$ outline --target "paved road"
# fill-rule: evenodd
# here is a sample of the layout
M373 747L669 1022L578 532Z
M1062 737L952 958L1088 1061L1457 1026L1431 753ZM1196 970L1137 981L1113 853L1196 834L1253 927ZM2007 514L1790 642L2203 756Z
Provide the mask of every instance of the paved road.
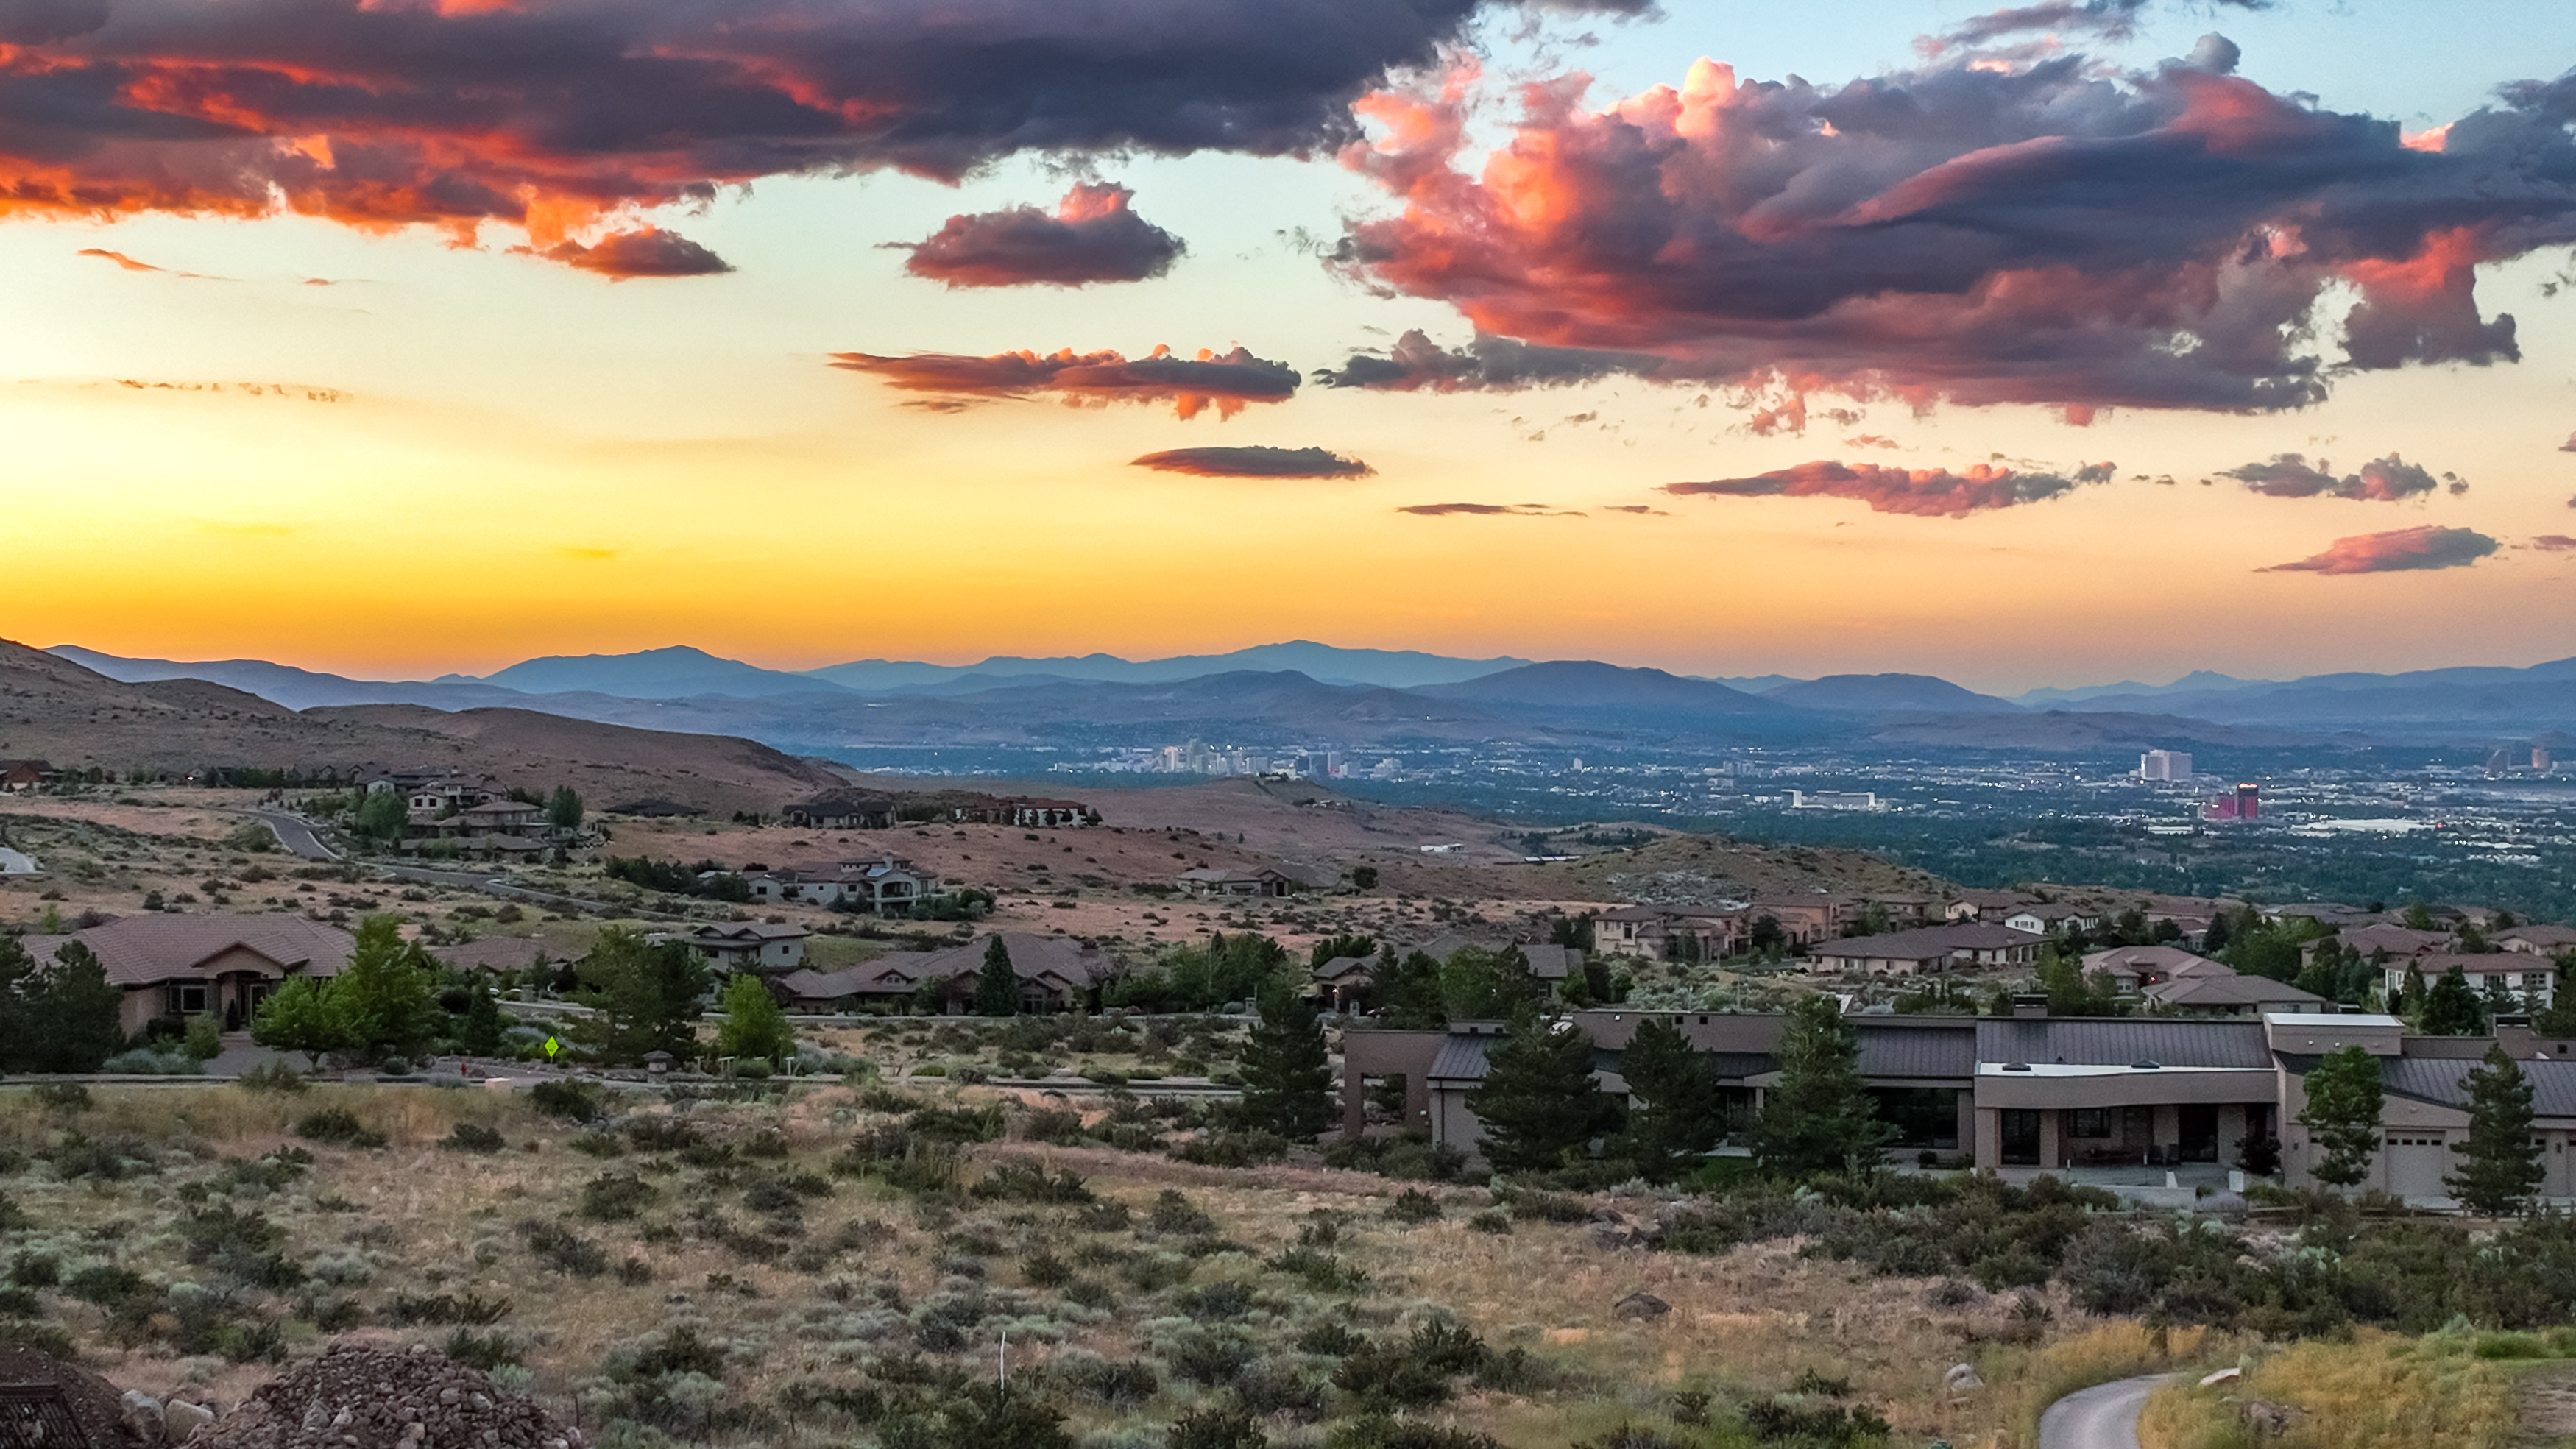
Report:
M285 850L300 857L319 860L338 860L339 856L322 843L309 824L299 817L283 812L253 809L249 814L270 827Z
M2139 1414L2148 1396L2167 1376L2154 1375L2107 1383L2070 1394L2045 1411L2039 1425L2039 1449L2140 1449L2136 1429Z

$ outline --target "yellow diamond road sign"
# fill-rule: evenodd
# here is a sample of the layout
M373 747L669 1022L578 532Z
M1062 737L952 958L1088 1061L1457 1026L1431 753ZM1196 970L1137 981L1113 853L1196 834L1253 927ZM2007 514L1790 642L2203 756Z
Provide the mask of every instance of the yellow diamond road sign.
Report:
M553 1058L560 1052L560 1044L556 1038L549 1036L543 1044L543 1049L549 1059Z

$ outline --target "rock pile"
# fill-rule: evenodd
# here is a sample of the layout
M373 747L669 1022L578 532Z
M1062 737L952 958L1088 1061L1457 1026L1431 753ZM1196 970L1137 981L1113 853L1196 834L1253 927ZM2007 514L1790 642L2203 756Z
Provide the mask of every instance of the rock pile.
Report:
M73 1416L96 1449L128 1449L148 1442L126 1424L117 1389L98 1376L28 1347L0 1343L0 1384L58 1386Z
M483 1371L455 1363L425 1343L401 1348L341 1343L314 1361L294 1367L255 1391L240 1408L189 1441L198 1449L572 1449L582 1441L578 1430L563 1428L531 1400L498 1389Z

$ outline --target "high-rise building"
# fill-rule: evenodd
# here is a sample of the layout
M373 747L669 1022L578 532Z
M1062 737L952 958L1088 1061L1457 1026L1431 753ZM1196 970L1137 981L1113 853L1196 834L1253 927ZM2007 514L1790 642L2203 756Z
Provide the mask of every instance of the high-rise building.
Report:
M2193 776L2192 757L2189 753L2159 749L2142 753L2138 774L2141 780L2164 782L2188 782Z
M2249 821L2259 819L2259 787L2251 782L2239 784L2236 794L2238 806L2237 819Z
M2553 766L2553 758L2550 750L2544 746L2534 745L2531 750L2531 762L2530 767L2533 771L2543 773L2549 772Z

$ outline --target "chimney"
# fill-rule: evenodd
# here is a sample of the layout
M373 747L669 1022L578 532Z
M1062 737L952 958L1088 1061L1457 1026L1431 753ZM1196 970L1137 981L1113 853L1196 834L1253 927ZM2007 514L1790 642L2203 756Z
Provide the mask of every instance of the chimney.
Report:
M2023 993L2012 996L2012 1017L2017 1020L2036 1019L2045 1019L2049 1017L2048 999L2046 993Z

